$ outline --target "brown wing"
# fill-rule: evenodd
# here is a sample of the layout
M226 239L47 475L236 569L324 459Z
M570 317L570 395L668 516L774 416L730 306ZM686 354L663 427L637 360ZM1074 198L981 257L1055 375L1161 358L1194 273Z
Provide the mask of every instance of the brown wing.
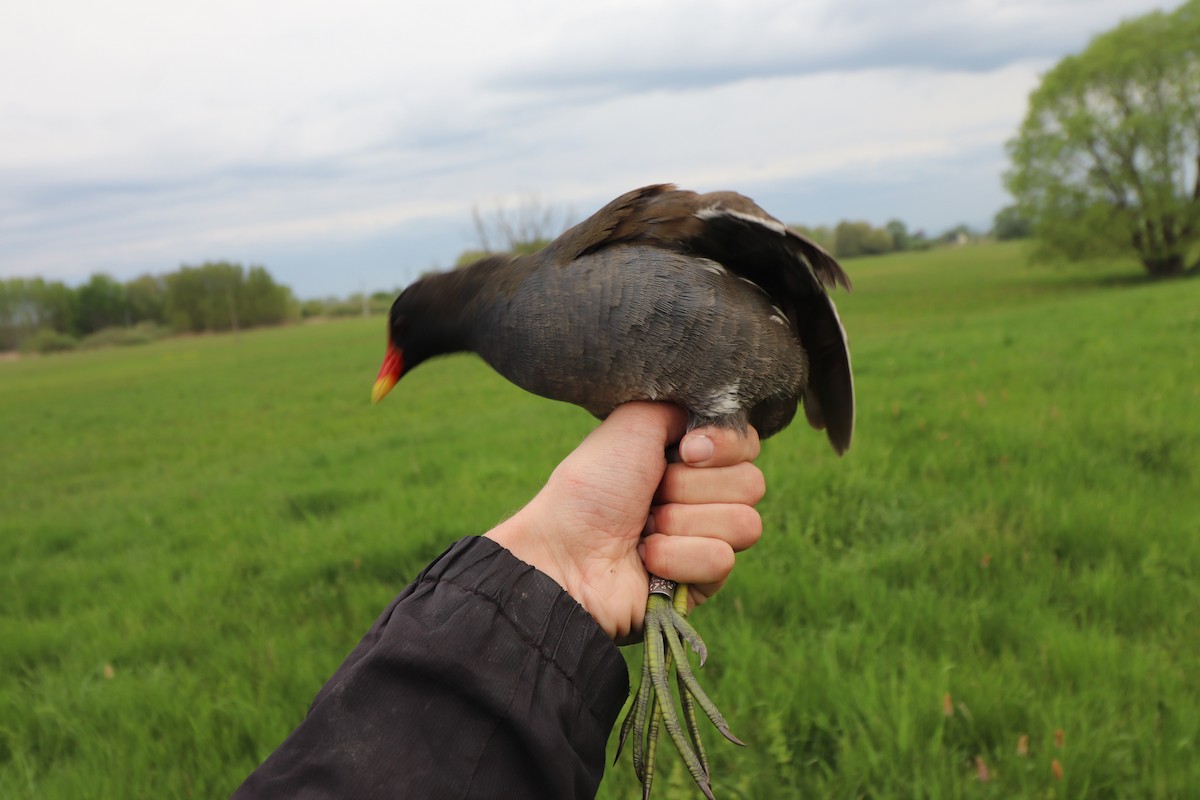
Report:
M669 200L674 196L683 194L694 195L677 191L671 184L658 184L640 188L619 196L582 222L564 232L542 252L559 263L566 263L590 252L619 243L637 241L659 241L668 238L674 228L685 226L699 227L688 209L675 207ZM658 213L647 213L652 206L662 203L665 198L668 202L666 210L672 215L665 219Z

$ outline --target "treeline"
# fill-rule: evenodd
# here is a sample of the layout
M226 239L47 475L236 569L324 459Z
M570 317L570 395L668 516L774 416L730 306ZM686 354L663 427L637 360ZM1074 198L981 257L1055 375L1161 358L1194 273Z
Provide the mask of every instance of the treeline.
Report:
M376 291L369 294L354 293L344 298L333 296L303 300L299 305L301 317L306 320L314 318L335 318L382 315L387 313L401 290L397 289L389 291Z
M299 306L288 287L275 282L264 267L211 261L199 266L184 266L175 272L159 275L144 275L123 283L106 274L96 273L83 285L72 288L61 282L22 278L0 279L0 350L52 351L72 348L81 344L126 344L142 342L172 332L225 331L280 323L299 318Z
M932 238L926 236L924 231L910 232L901 220L891 220L882 227L875 227L864 221L843 221L832 227L826 226L809 227L801 225L789 226L815 241L838 258L846 258L886 254L891 252L925 250L935 246L963 244L986 237L1001 241L1027 238L1032 235L1032 223L1014 206L1009 206L996 213L990 232L982 233L962 224L953 227Z
M817 226L791 225L792 228L812 239L838 258L848 258L877 255L896 252L925 250L941 244L960 244L977 239L981 236L964 224L953 227L933 238L927 237L924 231L910 232L903 221L897 219L887 222L883 227L876 227L865 221L841 221L835 226Z
M790 227L812 239L838 258L848 258L914 250L924 250L939 244L959 244L978 239L980 235L963 224L950 229L935 238L927 238L924 231L910 232L905 223L899 220L892 220L880 229L865 221L843 221L834 226L817 226L791 225ZM542 237L526 241L521 240L509 241L505 252L520 255L536 252L549 243L549 238ZM455 268L466 266L492 253L485 249L473 248L461 252L455 262Z
M880 228L862 220L844 220L833 226L808 226L794 223L790 227L812 239L838 258L849 258L928 249L940 245L960 245L989 236L999 240L1022 238L1031 235L1031 224L1015 207L1009 206L997 214L991 231L986 234L973 230L965 224L955 226L934 237L928 237L922 229L912 233L901 219L892 219ZM489 213L481 213L477 206L472 212L480 246L462 251L455 262L455 268L461 268L495 252L523 255L536 252L549 243L561 229L554 226L559 218L564 226L571 215L543 205L535 199L527 199L514 209L500 206ZM344 313L353 313L353 308L346 308ZM501 245L499 250L492 247L493 243Z

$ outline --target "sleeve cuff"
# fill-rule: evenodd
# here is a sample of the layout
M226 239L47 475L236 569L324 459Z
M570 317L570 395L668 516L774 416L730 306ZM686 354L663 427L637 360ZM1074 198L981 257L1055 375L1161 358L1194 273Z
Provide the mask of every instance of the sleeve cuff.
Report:
M458 541L426 568L414 583L414 587L425 582L446 583L475 594L495 604L525 642L567 677L605 730L611 729L628 695L629 681L626 664L617 647L584 608L552 579L492 540L481 536L471 536Z

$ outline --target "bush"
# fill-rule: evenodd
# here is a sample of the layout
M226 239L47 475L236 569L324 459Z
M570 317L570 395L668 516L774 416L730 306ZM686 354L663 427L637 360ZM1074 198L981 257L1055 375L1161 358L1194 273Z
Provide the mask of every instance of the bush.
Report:
M875 228L865 221L841 221L836 227L834 233L834 255L839 258L845 258L868 255L876 255L891 252L896 249L892 234L886 229Z
M300 307L301 313L305 319L317 317L337 318L363 316L363 294L354 294L344 299L333 297L322 299L305 300ZM377 292L367 297L367 315L372 316L381 316L387 314L395 297L394 293Z
M311 299L303 301L300 305L300 311L302 319L309 319L324 316L326 303L318 299Z
M71 336L49 329L41 329L32 335L25 338L20 345L21 352L28 354L46 354L74 350L78 344L78 340Z
M104 328L93 333L84 338L78 345L82 348L92 349L110 346L126 346L147 344L169 335L170 330L151 321L144 321L132 327L123 327L113 326Z

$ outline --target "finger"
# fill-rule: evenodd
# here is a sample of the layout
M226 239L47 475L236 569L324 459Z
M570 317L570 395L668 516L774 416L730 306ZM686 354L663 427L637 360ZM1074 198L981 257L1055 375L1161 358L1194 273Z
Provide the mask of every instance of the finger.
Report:
M718 592L724 586L725 581L711 583L698 583L688 584L689 594L688 598L689 602L689 610L694 607L702 604Z
M676 440L686 431L686 412L671 403L634 402L619 406L595 429L584 440L568 458L564 460L557 471L566 476L579 467L585 474L587 479L604 483L599 488L621 493L627 485L648 486L647 492L658 484L665 466L665 447Z
M596 439L605 444L615 440L631 438L648 441L659 450L664 450L666 446L679 440L686 431L686 412L679 406L668 403L639 401L624 404L613 410L599 427L587 439Z
M724 540L699 537L675 537L657 534L646 537L638 548L648 572L678 583L707 585L724 583L734 566L734 552Z
M753 507L739 503L725 504L714 504L700 505L672 504L653 506L650 510L645 531L646 535L661 535L677 538L698 538L713 539L723 542L734 551L740 552L752 546L762 537L762 519Z
M733 430L709 426L696 429L686 434L680 444L680 452L683 463L696 467L728 466L744 461L751 461L758 457L760 450L760 443L757 431L752 427L748 427L745 435Z
M672 464L668 466L655 495L655 503L683 503L687 504L730 503L756 504L765 496L766 486L762 471L749 461L727 467L697 468L682 464Z

